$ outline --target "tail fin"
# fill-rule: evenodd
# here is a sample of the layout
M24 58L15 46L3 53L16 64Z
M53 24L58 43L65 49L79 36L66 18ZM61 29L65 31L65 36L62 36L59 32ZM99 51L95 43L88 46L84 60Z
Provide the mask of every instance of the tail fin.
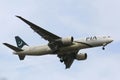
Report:
M16 43L19 49L20 48L21 49L22 48L26 45L27 46L29 45L23 41L19 36L15 36ZM20 60L24 60L25 56L26 55L21 54L23 55L19 54L18 55Z
M29 45L25 43L19 36L15 36L16 43L19 48L23 48L23 46L27 45L27 46Z
M17 52L24 51L20 48L24 48L22 47L26 45L28 46L19 36L15 36L16 43L18 47L16 47L12 45L7 43L3 43L4 45ZM25 54L16 54L18 55L20 60L24 60L25 56Z

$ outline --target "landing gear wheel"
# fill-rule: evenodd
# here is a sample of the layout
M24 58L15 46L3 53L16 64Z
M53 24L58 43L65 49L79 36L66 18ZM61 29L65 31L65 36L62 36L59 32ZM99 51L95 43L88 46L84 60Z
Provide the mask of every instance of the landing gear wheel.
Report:
M60 58L60 62L62 63L64 61L63 58Z
M105 47L101 48L104 50L105 50Z
M60 60L61 64L63 61L64 60Z

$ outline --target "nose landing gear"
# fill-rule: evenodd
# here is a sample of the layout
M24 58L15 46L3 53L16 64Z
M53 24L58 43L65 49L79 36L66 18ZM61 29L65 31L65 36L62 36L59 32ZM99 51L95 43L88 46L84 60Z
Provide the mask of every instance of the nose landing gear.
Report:
M105 50L105 45L106 47L107 43L104 43L102 49L103 50Z
M104 47L103 45L102 50L105 50L105 46Z

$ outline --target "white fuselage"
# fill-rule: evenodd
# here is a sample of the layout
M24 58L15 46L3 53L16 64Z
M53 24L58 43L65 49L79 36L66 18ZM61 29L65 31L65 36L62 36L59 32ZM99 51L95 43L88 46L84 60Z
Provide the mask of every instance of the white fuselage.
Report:
M60 48L59 49L56 53L54 53L52 49L47 45L38 46L30 47L23 47L23 51L18 52L14 52L14 54L18 54L17 55L19 54L28 55L43 55L50 54L54 54L60 53L58 54L62 53L60 54L64 53L68 53L73 51L74 52L79 50L82 49L94 47L104 46L108 44L113 41L108 35L108 37L104 36L103 37L99 37L93 36L95 37L89 37L77 40L74 40L72 45L66 46L64 46Z

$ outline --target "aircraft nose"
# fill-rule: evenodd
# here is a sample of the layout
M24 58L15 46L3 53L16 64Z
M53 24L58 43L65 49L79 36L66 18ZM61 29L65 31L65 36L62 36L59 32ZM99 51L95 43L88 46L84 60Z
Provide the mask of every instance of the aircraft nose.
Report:
M109 40L109 43L113 42L113 39L111 37Z

